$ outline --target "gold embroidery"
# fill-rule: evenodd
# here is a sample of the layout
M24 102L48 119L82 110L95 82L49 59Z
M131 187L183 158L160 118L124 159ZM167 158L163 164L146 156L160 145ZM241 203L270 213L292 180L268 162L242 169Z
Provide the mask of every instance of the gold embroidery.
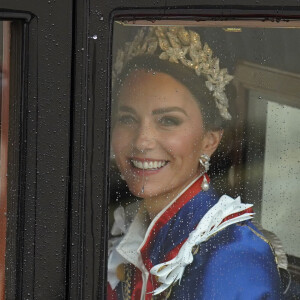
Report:
M262 235L246 224L240 225L241 224L237 224L241 226L245 226L247 227L257 236L261 239L268 244L273 254L274 258L277 268L277 270L280 276L278 264L278 260L276 254L272 245L266 238Z
M168 299L171 295L173 286L172 284L169 288L168 290L167 288L167 293L165 299Z
M122 282L122 289L123 299L126 300L130 300L131 298L132 279L133 274L131 265L129 264L123 264L124 266L125 276L125 280L126 281Z
M125 264L121 263L123 264L118 265L116 269L116 277L121 281L125 281Z
M195 245L192 249L192 254L195 255L197 254L200 248L200 245Z
M245 226L249 228L253 233L264 241L271 246L270 242L262 235L249 226L245 224L241 226Z

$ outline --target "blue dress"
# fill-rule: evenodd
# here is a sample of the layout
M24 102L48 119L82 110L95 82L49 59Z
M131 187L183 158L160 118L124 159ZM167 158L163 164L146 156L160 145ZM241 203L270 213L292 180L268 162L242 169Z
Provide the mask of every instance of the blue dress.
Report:
M282 294L279 273L272 247L264 237L249 220L229 226L195 248L193 262L185 270L181 281L174 284L167 290L161 294L154 297L154 299L199 299L203 300L224 299L229 300L282 299ZM132 240L128 239L126 244L121 242L117 250L132 266L131 274L133 279L130 284L130 299L152 299L152 292L159 284L150 273L151 268L156 265L169 260L175 256L182 245L207 211L220 199L211 188L208 192L201 191L201 180L197 180L169 207L153 222L145 233L143 241L136 250L138 256L136 264L131 254L135 251L132 247ZM124 287L121 281L114 289L109 292L109 299L123 299ZM126 235L137 229L131 227L140 226L134 220ZM131 243L130 249L126 250L127 243ZM139 235L135 232L135 236Z

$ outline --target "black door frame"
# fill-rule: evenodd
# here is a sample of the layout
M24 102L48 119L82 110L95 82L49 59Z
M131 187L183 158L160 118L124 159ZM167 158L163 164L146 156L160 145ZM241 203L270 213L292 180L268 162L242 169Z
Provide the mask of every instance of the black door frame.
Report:
M71 0L61 1L40 1L32 0L18 1L2 0L0 6L1 19L10 20L19 20L23 22L23 32L17 33L23 36L23 43L19 44L22 51L21 82L18 111L11 121L11 128L20 140L11 148L8 184L9 199L7 243L6 299L64 299L68 297L67 273L68 233L69 171L71 125L70 121L71 109L71 72L73 32L72 28L73 4ZM13 196L11 190L15 190ZM11 106L12 111L16 108Z

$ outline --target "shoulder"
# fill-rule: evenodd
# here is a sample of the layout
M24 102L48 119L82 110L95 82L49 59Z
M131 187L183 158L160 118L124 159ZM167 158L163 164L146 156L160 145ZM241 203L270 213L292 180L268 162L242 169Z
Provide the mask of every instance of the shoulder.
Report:
M247 221L240 224L235 224L227 228L206 243L210 249L205 266L205 278L204 287L210 290L209 285L214 289L223 286L228 294L228 300L233 293L241 295L246 298L236 298L239 299L247 299L249 292L252 296L248 299L257 299L258 295L267 299L279 299L281 294L280 287L280 278L275 256L271 245L268 241L256 228L251 222ZM210 283L214 277L214 284Z
M261 234L251 222L247 221L240 224L233 224L222 231L206 243L206 247L209 247L208 268L220 265L230 269L241 270L244 274L255 267L257 272L259 268L262 272L264 270L273 271L278 274L276 259L271 245L267 239Z
M215 245L218 245L217 249L224 251L231 251L235 250L240 251L242 250L248 252L264 255L270 254L274 258L274 254L270 243L257 228L253 225L251 221L245 221L245 222L234 224L226 228L217 234L210 242Z
M198 251L194 256L194 261L185 271L181 285L177 290L179 294L181 289L186 293L191 293L195 297L192 299L276 299L280 299L281 293L279 274L271 246L251 222L246 221L241 224L235 224L230 226L223 230L206 242L202 243L199 247Z

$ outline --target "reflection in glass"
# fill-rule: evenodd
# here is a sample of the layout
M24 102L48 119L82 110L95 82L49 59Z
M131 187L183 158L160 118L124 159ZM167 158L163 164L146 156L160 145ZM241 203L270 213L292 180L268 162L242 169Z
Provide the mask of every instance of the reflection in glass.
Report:
M0 122L1 126L0 137L1 141L0 148L0 299L4 299L5 291L5 260L6 238L6 222L7 200L7 167L8 145L9 110L9 75L10 69L9 65L10 61L10 22L4 21L0 23L0 97L0 113L1 117Z
M297 289L297 278L291 283L287 275L287 258L275 233L282 239L289 254L298 257L298 253L292 250L299 242L286 219L290 217L299 218L299 204L293 198L300 191L291 181L300 174L289 169L284 174L279 171L288 166L270 160L270 152L277 140L269 127L276 128L285 120L272 116L272 97L266 106L261 100L256 107L255 100L270 93L284 94L294 103L300 103L295 92L275 84L277 78L288 75L279 69L296 73L294 65L287 60L286 64L279 60L285 52L278 42L278 36L293 44L300 33L298 29L276 28L259 28L256 23L256 28L237 28L229 30L230 26L217 28L186 28L178 26L152 26L144 27L115 25L114 40L111 147L112 151L111 174L111 238L109 242L108 277L108 299L151 299L152 295L159 299L213 299L257 298L281 299L284 292L287 297ZM279 176L291 177L289 197L285 192L287 212L291 209L296 212L292 215L287 213L275 231L274 221L278 212L275 201L270 205L272 185L277 184L270 174L269 166L276 163ZM278 136L291 136L280 140L284 148L296 149L300 137L292 130L281 132L276 130ZM254 222L250 221L253 216L252 207L248 203L253 204L258 213ZM291 121L288 128L296 128L297 124ZM289 52L289 57L297 57L297 52ZM272 43L276 40L276 52ZM259 223L270 231L264 230Z

